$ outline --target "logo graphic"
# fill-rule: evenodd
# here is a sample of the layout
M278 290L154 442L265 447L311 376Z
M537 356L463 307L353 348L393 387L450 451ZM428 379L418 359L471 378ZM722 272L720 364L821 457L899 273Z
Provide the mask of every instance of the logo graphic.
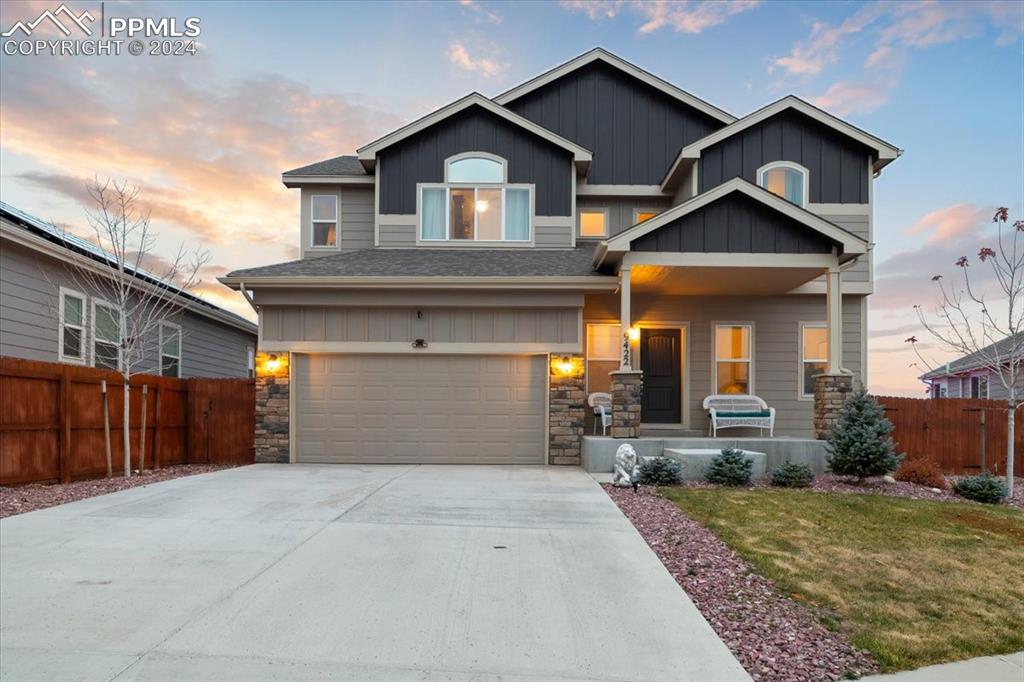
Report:
M4 37L11 37L15 32L20 30L27 36L31 36L32 32L47 19L68 37L72 34L70 29L57 17L63 14L66 20L72 22L88 36L93 36L92 30L82 21L92 22L96 20L89 11L84 11L78 16L63 3L55 10L44 10L35 20L28 22L18 21L7 31L0 34Z

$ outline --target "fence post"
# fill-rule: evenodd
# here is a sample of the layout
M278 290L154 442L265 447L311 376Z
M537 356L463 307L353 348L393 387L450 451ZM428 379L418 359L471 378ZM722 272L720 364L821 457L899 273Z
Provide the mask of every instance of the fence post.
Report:
M983 474L987 473L986 452L986 411L981 408L980 415L980 445L981 473Z
M107 479L112 477L112 456L110 434L109 407L109 399L106 379L101 380L102 406L104 426L105 452L106 468L107 470L106 475Z
M155 406L154 429L153 456L153 463L154 469L160 469L160 448L162 428L161 411L161 405L162 387L159 383L155 388L156 392Z
M60 422L61 426L60 443L58 450L59 454L59 474L61 483L71 483L71 433L70 412L68 367L62 367L60 377Z
M141 400L140 415L141 419L140 426L139 451L139 468L140 474L145 473L145 450L147 422L147 406L148 384L143 384L141 388Z

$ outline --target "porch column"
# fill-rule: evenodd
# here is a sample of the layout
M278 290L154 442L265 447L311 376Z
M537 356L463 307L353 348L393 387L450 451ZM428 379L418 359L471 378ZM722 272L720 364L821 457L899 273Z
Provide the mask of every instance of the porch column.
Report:
M826 278L826 295L828 338L828 360L827 373L835 375L840 373L842 364L842 299L840 273L838 266L829 268Z
M620 340L620 370L631 370L631 349L627 350L629 342L628 337L628 331L631 326L631 312L630 308L631 290L631 266L623 263L620 267L619 277L620 281L620 328L622 336Z

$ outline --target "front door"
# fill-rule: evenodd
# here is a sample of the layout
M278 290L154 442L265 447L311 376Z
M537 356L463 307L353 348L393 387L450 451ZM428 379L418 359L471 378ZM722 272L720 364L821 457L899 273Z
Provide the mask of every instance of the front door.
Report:
M641 368L643 372L643 385L641 422L646 423L680 423L681 374L680 369L680 329L651 329L641 328L640 350Z

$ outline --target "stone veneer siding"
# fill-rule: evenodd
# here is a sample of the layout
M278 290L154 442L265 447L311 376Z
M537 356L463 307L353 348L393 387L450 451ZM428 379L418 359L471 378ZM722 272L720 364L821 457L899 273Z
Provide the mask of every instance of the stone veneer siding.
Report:
M269 372L266 366L270 359L270 354L260 352L256 359L255 422L255 462L285 463L289 462L289 430L290 426L289 403L290 378L289 369L289 356L286 352L276 354L279 365L275 371Z
M827 439L833 426L838 420L842 406L849 397L853 390L853 376L849 374L821 374L813 376L814 388L813 430L815 439Z
M639 438L639 429L641 421L641 401L643 389L643 373L639 370L620 370L609 373L612 384L612 421L610 435L614 438Z
M582 355L572 355L568 356L573 369L567 374L560 368L566 356L552 356L549 368L549 442L548 463L555 465L580 465L581 459L582 437L584 433L585 399L583 360Z

